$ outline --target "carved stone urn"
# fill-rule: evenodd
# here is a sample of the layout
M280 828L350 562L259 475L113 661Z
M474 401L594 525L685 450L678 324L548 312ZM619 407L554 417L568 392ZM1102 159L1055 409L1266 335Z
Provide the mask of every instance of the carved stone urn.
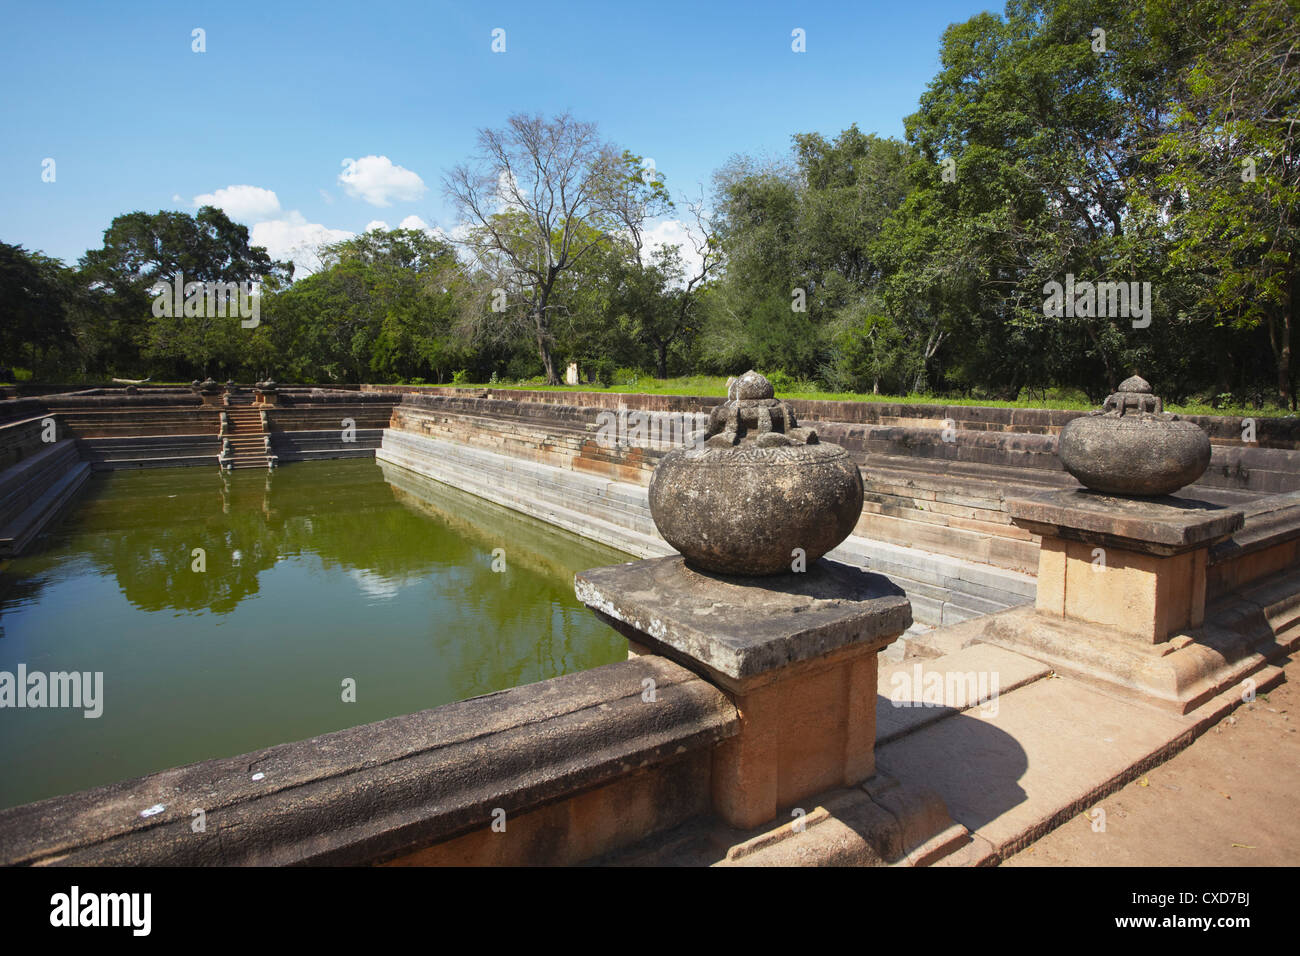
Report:
M1136 375L1122 382L1118 391L1107 398L1101 410L1068 422L1059 435L1058 452L1064 468L1087 488L1110 495L1143 497L1168 495L1200 478L1208 466L1212 450L1207 434L1195 424L1163 412L1163 404L1146 381Z
M707 428L690 436L686 446L665 454L651 478L649 497L652 516L661 534L695 569L725 574L754 576L787 573L816 561L850 535L863 509L863 484L857 465L842 446L820 442L814 430L798 427L792 408L775 398L772 384L761 374L751 371L730 383L728 401L712 410Z

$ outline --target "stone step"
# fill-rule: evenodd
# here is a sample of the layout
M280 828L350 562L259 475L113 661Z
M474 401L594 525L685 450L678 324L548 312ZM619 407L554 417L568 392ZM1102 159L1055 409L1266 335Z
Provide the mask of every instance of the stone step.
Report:
M351 447L344 449L323 449L319 450L303 449L292 449L288 450L276 449L274 453L280 462L323 460L331 460L345 458L373 458L377 445L365 447Z
M499 470L488 463L465 464L449 456L439 464L443 479L477 493L477 486L489 484L518 500L529 500L545 506L569 510L580 508L587 513L636 533L646 535L656 534L648 509L635 508L617 498L608 498L591 490L575 487L561 477L540 476L526 472ZM562 475L575 474L552 469Z
M659 537L649 512L647 488L511 457L492 451L392 429L386 432L378 458L389 460L479 495L525 512L576 512L658 542L662 553L672 553ZM990 566L975 566L950 557L851 536L831 557L887 575L908 594L916 621L924 625L954 624L1035 599L1034 577Z
M23 513L44 494L44 490L54 483L79 461L75 441L67 439L49 444L0 473L0 525L6 525Z
M976 645L942 657L881 666L878 673L876 742L879 746L945 717L978 707L986 713L993 712L1000 697L1028 683L1051 676L1051 669L1046 665L1010 651L990 645Z
M925 708L916 714L876 714L886 718L885 739L876 743L876 770L938 794L948 811L984 848L981 856L961 862L996 864L1071 818L1090 812L1100 801L1190 744L1201 732L1242 701L1239 686L1186 715L1171 715L1144 703L1125 701L1069 677L1037 677L1034 664L972 664L968 651L987 652L985 647L972 647L952 655L923 662L926 669L944 673L999 668L1004 682L994 708Z
M93 460L89 463L94 471L160 468L210 466L218 462L218 453L214 450L212 453L200 455L182 455L163 457L142 457L126 459L100 460Z
M427 456L410 455L387 444L376 452L378 461L403 467L423 476L443 481L451 486L540 519L559 527L638 557L656 557L673 553L666 543L660 539L641 534L592 515L562 506L524 498L501 490L492 482L470 483L442 468L441 463Z
M1032 575L993 566L963 561L948 555L871 539L854 534L839 545L832 555L863 567L889 575L904 575L918 581L979 596L1011 605L1032 602L1036 596L1036 578Z
M21 552L41 530L45 528L67 505L90 476L91 468L87 463L78 461L51 484L21 513L0 528L0 556L12 556Z

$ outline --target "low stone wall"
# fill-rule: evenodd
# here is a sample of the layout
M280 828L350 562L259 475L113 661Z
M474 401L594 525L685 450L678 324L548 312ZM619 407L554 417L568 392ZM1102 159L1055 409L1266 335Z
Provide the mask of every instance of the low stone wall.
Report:
M537 864L576 863L622 848L711 811L712 750L739 731L739 715L724 693L689 671L662 658L646 656L236 757L210 760L107 786L0 811L0 865L202 865ZM193 829L198 809L205 815L203 831Z
M1244 524L1231 538L1210 548L1206 572L1206 600L1225 597L1269 576L1300 565L1300 491L1263 498L1243 508ZM1295 604L1300 609L1300 599Z
M792 399L787 402L794 407L799 420L853 424L940 429L949 426L962 430L1054 435L1071 419L1085 415L1087 411L914 403L808 400ZM574 390L539 391L519 388L432 386L361 386L361 390L383 390L415 395L439 395L457 397L486 397L513 402L570 405L602 409L635 408L651 411L686 412L707 409L724 401L720 397L597 392ZM1300 449L1300 417L1253 418L1257 440L1253 447L1265 448ZM1205 429L1214 444L1241 445L1246 416L1181 416Z
M50 433L47 422L48 416L40 415L30 418L13 420L0 425L0 471L5 469L42 450L50 444L44 438ZM59 438L57 426L55 422L55 438Z
M657 462L670 446L662 444L644 446L602 443L597 440L598 417L603 409L518 403L498 400L455 397L447 399L419 396L406 400L394 408L390 427L401 431L477 447L526 460L647 486Z

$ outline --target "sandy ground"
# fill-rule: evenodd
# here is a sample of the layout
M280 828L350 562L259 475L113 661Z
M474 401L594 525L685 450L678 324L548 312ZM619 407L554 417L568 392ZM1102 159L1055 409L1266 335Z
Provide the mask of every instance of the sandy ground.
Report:
M1104 832L1095 832L1093 817L1081 814L1002 864L1009 866L1271 866L1300 864L1300 813L1295 809L1300 787L1300 665L1300 658L1285 665L1286 682L1239 708L1172 759L1097 804L1104 813Z

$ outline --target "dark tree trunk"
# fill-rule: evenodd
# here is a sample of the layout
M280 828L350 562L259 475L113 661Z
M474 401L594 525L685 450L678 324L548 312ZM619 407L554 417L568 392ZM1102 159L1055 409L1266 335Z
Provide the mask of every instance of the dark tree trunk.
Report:
M546 380L547 385L559 385L560 381L555 371L553 357L551 352L549 330L546 323L545 303L533 313L533 317L536 341Z

